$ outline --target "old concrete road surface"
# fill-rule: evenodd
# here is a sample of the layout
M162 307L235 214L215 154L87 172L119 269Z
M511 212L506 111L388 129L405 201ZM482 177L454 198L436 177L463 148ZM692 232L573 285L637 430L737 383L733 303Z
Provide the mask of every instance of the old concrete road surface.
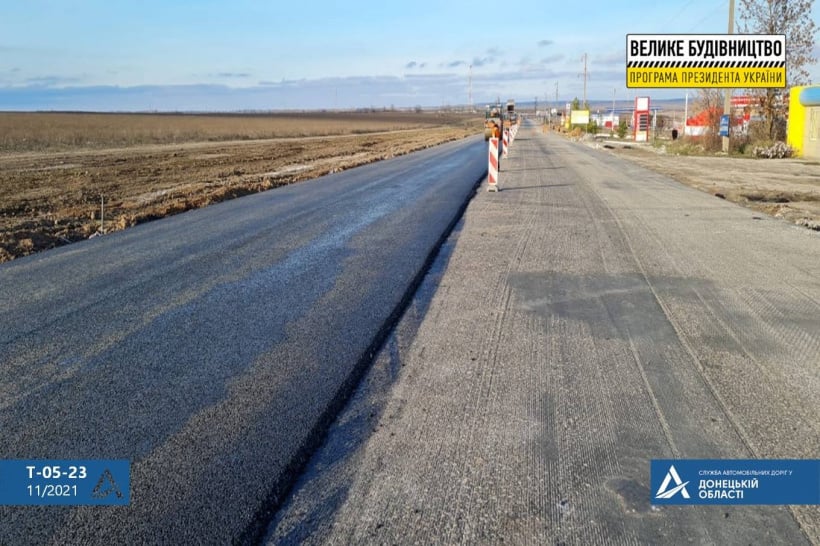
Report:
M269 531L268 543L399 544L788 544L820 543L819 507L750 506L660 507L650 506L649 461L653 458L817 458L820 454L820 236L688 188L596 149L524 128L502 164L500 193L479 191L366 380Z
M0 544L222 544L251 540L267 526L269 514L323 419L328 419L368 358L415 279L420 279L433 249L456 220L486 169L485 143L478 137L315 180L228 202L5 264L0 270L0 459L131 459L131 504L127 507L0 507Z

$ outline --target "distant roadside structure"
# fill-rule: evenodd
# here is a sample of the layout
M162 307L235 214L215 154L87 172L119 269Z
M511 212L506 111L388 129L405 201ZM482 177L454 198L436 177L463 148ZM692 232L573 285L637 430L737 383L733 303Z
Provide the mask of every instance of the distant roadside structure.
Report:
M715 116L720 114L713 111L704 110L697 114L686 119L685 121L684 136L699 137L705 135L709 131L711 119Z
M820 84L810 86L796 86L791 88L789 99L789 114L787 138L787 143L797 151L795 155L808 159L820 159Z

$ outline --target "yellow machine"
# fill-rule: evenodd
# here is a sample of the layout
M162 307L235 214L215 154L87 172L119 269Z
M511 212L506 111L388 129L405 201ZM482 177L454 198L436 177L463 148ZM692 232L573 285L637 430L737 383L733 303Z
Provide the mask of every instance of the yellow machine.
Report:
M493 106L487 105L485 112L484 135L486 142L492 135L492 130L493 122L501 128L502 119L501 118L501 109L497 106Z
M487 105L485 112L484 136L486 142L492 135L492 126L493 122L498 125L501 132L503 133L504 129L508 129L520 121L514 109L514 100L511 99L507 101L506 110L502 110L501 105Z

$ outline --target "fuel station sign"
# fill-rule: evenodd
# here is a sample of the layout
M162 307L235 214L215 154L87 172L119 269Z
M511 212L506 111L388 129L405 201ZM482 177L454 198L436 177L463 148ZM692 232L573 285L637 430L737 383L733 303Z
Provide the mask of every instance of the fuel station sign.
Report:
M635 97L635 105L633 113L633 137L635 142L648 142L650 130L650 97Z
M785 35L708 34L704 35L685 34L669 35L629 34L626 39L627 57L626 79L628 88L786 88L786 60Z

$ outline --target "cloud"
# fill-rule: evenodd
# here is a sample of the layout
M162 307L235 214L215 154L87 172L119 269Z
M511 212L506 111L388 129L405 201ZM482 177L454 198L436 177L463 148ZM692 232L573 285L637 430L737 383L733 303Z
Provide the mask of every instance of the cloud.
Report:
M625 61L625 54L623 50L619 50L597 55L593 58L593 62L597 64L610 65L624 65Z
M448 68L455 68L466 65L467 64L465 61L461 60L455 60L457 61L452 61L448 63L446 63L442 66L446 66Z
M403 78L407 81L413 82L414 84L422 82L431 83L435 83L463 81L464 77L463 76L450 73L439 73L437 74L408 74Z
M237 79L250 78L252 74L246 73L225 72L222 72L215 74L216 77L221 78Z
M472 65L476 67L482 67L486 65L491 64L495 62L495 58L489 56L486 57L480 58L477 57L472 60Z
M540 47L544 47L549 46L554 44L554 40L544 39L543 39L539 41L538 40L537 45Z
M392 85L403 80L396 76L351 76L349 77L332 77L313 79L283 80L277 81L263 80L258 82L259 86L267 88L273 88L285 90L300 89L323 90L349 88L361 88L366 89L370 87ZM408 75L407 78L413 77Z
M398 107L431 106L467 103L467 79L464 74L448 73L423 74L416 73L402 77L389 75L338 77L291 80L261 80L254 87L232 87L223 84L153 85L128 87L110 86L54 87L17 87L4 85L0 80L0 110L149 111L182 111L193 112L255 110L265 111L278 110L377 107L394 105ZM38 78L38 82L57 83L57 79Z
M590 74L590 81L595 82L616 81L619 83L623 82L624 76L624 70L606 70L604 71L595 71Z
M543 64L549 64L557 62L562 60L566 57L565 56L564 54L555 54L543 58L539 61Z
M51 75L32 78L30 86L0 82L0 110L163 111L209 111L323 109L351 109L394 105L398 107L457 105L466 104L468 97L468 79L461 61L453 61L454 68L443 67L432 73L417 70L422 64L414 60L416 69L404 76L386 75L335 77L304 79L259 80L254 86L251 80L224 81L251 85L232 87L226 83L214 84L121 87L115 86L65 86L69 78ZM555 80L561 82L561 95L579 94L582 84L577 66L567 67L523 58L504 67L500 58L493 64L495 70L477 71L472 74L472 98L477 105L507 94L511 97L541 95L546 91L552 95ZM611 97L612 87L623 87L623 71L603 67L591 71L590 85Z
M83 78L76 76L69 77L56 75L44 75L46 76L41 76L29 78L24 81L25 85L33 87L57 87L64 86L81 82Z
M424 62L410 61L405 65L405 69L409 70L418 69L424 69L427 65L428 64Z
M492 57L497 57L501 56L501 51L500 49L496 47L492 47L492 48L487 49L486 54Z
M6 44L0 44L0 54L26 55L47 56L51 57L57 55L65 54L67 51L63 48L39 46L14 46Z
M560 73L550 71L510 70L505 71L492 74L482 74L474 77L474 84L479 83L485 83L495 85L502 81L509 83L524 81L550 79L560 76Z

